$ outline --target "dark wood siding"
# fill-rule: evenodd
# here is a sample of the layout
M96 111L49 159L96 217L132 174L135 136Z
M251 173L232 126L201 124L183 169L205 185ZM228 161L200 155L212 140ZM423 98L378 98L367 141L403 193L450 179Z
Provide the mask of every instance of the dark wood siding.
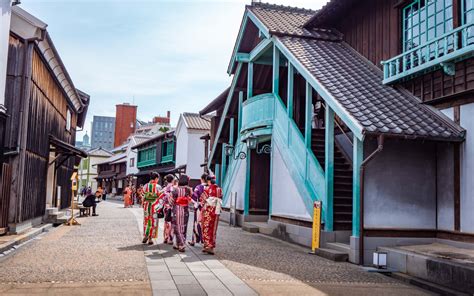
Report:
M341 18L341 22L336 24L336 28L340 30L344 35L344 41L377 66L381 68L380 61L388 59L400 53L400 37L401 25L399 13L399 9L393 7L400 0L367 0L365 1L356 1L351 10Z
M341 22L333 22L334 26L344 34L344 41L378 67L381 68L381 61L387 60L401 53L402 25L401 6L396 6L401 0L367 0L363 1L356 1L349 11L340 13ZM404 87L425 102L429 102L433 100L439 100L440 98L453 99L474 89L474 58L456 63L456 72L455 76L446 75L442 70L433 71L428 73L400 83ZM458 23L457 16L454 21ZM455 9L460 6L454 5Z

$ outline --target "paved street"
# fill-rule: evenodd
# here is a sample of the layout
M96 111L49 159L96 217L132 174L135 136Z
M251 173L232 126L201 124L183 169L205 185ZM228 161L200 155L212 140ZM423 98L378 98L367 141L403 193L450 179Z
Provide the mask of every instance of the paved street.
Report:
M0 295L57 295L67 293L75 295L117 295L283 295L405 295L428 295L423 291L379 274L367 273L359 267L348 263L335 263L319 257L308 255L306 249L263 236L244 232L239 228L232 228L221 223L219 230L217 256L203 255L198 248L188 248L187 253L178 253L167 245L143 246L140 242L142 212L140 208L124 209L121 203L103 202L98 207L99 217L80 218L81 226L73 227L62 226L40 236L0 262Z

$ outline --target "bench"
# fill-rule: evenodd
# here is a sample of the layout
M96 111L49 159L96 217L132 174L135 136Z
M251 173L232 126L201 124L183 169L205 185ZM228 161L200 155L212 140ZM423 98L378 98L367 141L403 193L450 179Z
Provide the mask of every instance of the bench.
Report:
M90 216L91 213L90 212L91 207L85 207L81 204L82 205L78 205L79 211L80 211L80 215L81 217L84 216Z

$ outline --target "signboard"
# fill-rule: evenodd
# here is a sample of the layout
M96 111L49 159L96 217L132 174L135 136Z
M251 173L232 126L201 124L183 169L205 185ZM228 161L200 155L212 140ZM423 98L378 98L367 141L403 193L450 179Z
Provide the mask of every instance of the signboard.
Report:
M313 218L312 239L312 250L313 252L320 247L321 224L321 211L322 205L321 201L315 201L313 205Z

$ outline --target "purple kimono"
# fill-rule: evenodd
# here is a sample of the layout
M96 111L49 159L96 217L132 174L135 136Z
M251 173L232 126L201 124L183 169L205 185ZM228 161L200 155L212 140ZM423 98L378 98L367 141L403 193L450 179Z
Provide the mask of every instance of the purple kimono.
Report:
M194 206L193 232L191 244L198 243L202 243L202 227L201 223L202 217L202 206L199 202L201 196L204 191L206 184L200 184L195 187L192 197Z

